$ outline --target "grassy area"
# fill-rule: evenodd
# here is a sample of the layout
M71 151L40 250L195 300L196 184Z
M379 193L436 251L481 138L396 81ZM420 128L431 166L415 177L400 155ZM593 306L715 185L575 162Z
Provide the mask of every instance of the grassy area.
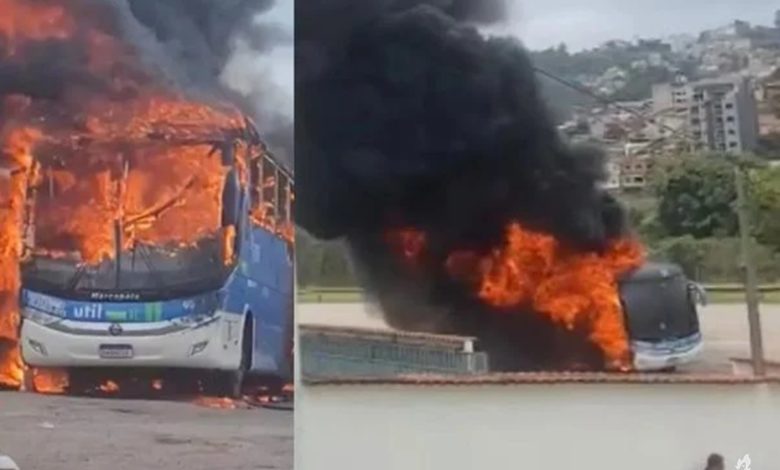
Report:
M318 289L314 290L299 291L297 302L301 303L355 303L363 300L363 296L361 290L335 289ZM723 292L710 290L708 293L708 302L716 304L744 303L745 299L744 293L739 291L727 291ZM780 303L780 291L774 291L772 292L766 292L761 294L762 302L770 304Z
M297 300L298 303L356 303L363 300L362 292L358 290L350 291L342 290L338 291L320 290L306 290L298 293Z
M708 301L717 304L740 303L745 303L745 294L742 292L708 292ZM780 292L768 292L760 294L762 303L774 304L775 303L780 303Z

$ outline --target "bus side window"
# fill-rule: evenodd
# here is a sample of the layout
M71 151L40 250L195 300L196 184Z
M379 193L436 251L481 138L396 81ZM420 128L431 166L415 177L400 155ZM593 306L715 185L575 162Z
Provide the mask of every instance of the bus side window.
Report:
M276 189L278 176L278 170L275 165L274 162L262 155L252 160L250 167L251 189L251 218L253 223L261 226L270 230L275 230L278 216L277 203L278 197Z
M286 218L284 222L282 235L286 242L288 258L292 264L294 261L294 239L293 210L294 197L293 186L294 188L293 182L288 179L287 183L285 186L285 196L283 200L285 208Z
M278 220L277 203L277 188L279 180L279 172L274 162L267 158L263 158L263 180L262 187L265 212L269 227L275 228Z
M278 214L277 221L278 225L282 226L289 221L288 204L288 196L289 178L283 173L279 171L278 182L276 186L276 194L277 208L276 213Z
M255 157L250 160L250 194L251 200L249 210L253 220L256 212L262 205L263 200L262 199L262 157Z

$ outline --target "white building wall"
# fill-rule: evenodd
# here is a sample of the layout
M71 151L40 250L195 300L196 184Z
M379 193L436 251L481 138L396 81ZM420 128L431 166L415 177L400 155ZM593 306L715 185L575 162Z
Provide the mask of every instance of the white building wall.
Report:
M763 384L706 385L692 384L527 384L519 385L401 386L296 386L295 446L296 470L500 470L504 469L701 470L709 453L718 452L726 457L726 469L734 469L738 458L749 453L754 470L780 469L780 386Z

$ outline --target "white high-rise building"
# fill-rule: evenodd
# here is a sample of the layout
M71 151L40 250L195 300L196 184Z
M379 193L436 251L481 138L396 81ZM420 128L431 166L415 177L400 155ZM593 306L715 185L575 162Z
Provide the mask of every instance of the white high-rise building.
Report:
M653 106L656 113L672 111L682 118L685 134L705 149L720 152L739 153L753 150L757 147L759 129L757 105L749 77L721 77L686 83L681 81L671 84L656 85L653 89Z

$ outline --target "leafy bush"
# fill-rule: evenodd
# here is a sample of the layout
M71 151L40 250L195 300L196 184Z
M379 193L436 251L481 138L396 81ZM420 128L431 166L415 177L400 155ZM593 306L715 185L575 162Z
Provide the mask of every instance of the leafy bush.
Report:
M727 282L731 283L743 281L743 264L741 258L740 240L734 237L724 238L710 238L698 239L686 234L686 236L664 239L650 248L650 256L653 260L670 262L680 265L690 278L702 282L716 283L721 282ZM777 282L780 278L780 256L770 247L754 243L753 258L757 266L759 282Z

